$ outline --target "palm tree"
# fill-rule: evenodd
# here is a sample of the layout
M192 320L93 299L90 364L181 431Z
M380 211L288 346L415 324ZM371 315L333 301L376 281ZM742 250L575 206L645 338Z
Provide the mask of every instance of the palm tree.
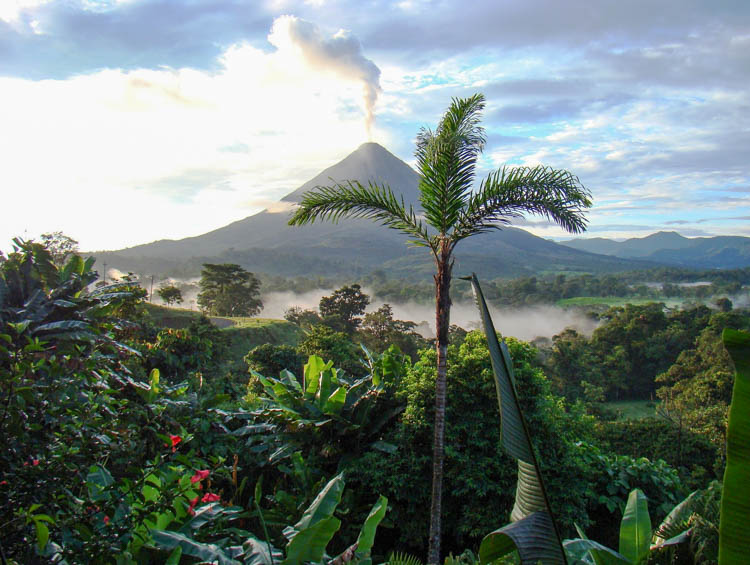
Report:
M503 168L488 175L476 191L472 191L476 162L486 142L484 130L479 124L485 100L481 93L464 99L454 99L434 132L423 128L418 135L415 154L421 179L419 186L423 215L419 215L387 186L370 182L365 186L357 181L347 181L329 186L320 186L306 193L289 221L289 225L303 225L326 219L335 222L344 217L365 217L404 233L411 238L410 243L428 248L435 259L436 328L437 367L434 436L432 502L429 540L428 563L439 564L446 394L446 358L451 300L449 295L455 246L463 239L507 224L526 213L542 215L574 234L586 230L585 210L591 206L590 194L571 173L542 166Z

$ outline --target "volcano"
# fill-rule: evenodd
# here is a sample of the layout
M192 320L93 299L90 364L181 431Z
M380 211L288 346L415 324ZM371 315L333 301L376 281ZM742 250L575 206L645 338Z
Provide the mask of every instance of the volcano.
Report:
M95 253L97 259L123 271L146 272L169 276L196 276L203 263L236 263L251 271L284 276L332 276L353 278L381 269L393 277L422 280L434 271L431 258L424 248L409 248L404 235L364 219L347 219L337 224L319 223L302 227L290 227L286 224L291 213L265 210L202 235L178 240L162 240L117 251ZM503 228L465 240L456 247L454 274L475 272L482 278L508 277L553 272L611 272L647 267L654 264L591 253L548 241L517 228ZM348 180L383 183L418 209L419 175L407 164L376 143L365 143L341 161L328 168L283 198L280 202L292 204L300 201L305 192L317 186Z

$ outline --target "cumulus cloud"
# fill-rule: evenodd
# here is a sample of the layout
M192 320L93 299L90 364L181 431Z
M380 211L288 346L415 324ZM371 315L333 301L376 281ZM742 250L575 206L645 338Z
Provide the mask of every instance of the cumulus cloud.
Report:
M362 85L367 128L370 138L375 116L375 105L381 89L379 81L381 72L374 62L364 56L359 40L348 31L342 29L331 37L326 38L314 24L290 15L275 18L271 33L267 39L281 51L298 50L312 68L318 71L332 73L346 79L356 81Z

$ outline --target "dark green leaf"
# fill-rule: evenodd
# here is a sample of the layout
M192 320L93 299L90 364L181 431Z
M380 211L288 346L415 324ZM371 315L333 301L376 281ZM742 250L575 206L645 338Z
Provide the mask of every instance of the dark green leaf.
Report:
M719 545L719 564L724 565L747 563L750 555L750 537L748 533L748 519L750 515L750 333L726 329L723 333L723 342L734 363L736 372L728 421L727 438L727 452L721 503Z
M479 553L480 564L491 563L517 549L522 565L535 565L540 561L545 564L565 564L565 559L555 533L552 521L548 514L544 512L536 512L520 520L509 524L485 536L481 543Z

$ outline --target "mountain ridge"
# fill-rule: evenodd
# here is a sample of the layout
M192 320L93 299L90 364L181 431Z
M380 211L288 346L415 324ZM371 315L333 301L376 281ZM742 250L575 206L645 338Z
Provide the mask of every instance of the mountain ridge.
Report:
M651 261L667 265L699 269L712 268L721 268L726 269L750 267L750 238L739 236L706 236L687 238L674 231L660 231L641 238L632 238L622 241L617 241L604 238L582 238L561 242L561 244L575 249L622 258Z
M235 262L252 271L288 276L359 275L378 269L388 269L397 277L422 277L432 272L432 258L422 249L408 248L405 235L382 227L367 219L348 219L336 224L320 222L301 227L288 227L289 212L263 211L204 234L178 240L162 240L115 251L94 253L98 259L122 271L149 272L167 275L176 270L197 274L204 262ZM648 267L654 264L604 255L595 255L541 238L518 228L505 227L461 242L456 250L456 272L476 272L480 276L492 278L536 274L542 272L613 272ZM291 205L299 201L304 193L318 185L349 180L384 183L418 209L419 175L407 164L376 143L365 143L347 157L326 169L280 200Z

